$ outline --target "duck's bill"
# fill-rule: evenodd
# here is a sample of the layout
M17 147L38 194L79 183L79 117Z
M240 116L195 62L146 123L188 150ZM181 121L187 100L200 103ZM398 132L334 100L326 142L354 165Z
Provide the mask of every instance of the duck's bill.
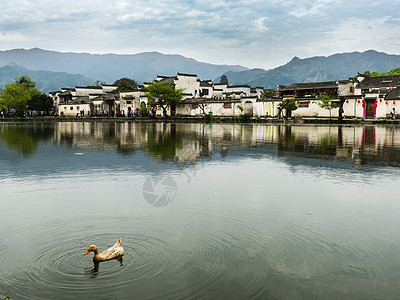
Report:
M86 255L90 252L89 249L83 254Z

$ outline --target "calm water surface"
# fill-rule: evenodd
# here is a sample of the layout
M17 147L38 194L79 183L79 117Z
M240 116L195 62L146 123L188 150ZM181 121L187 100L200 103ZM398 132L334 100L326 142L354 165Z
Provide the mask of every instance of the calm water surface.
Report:
M111 298L162 299L400 299L400 127L356 127L181 124L73 123L51 123L0 123L0 296L15 299L101 299ZM122 236L125 252L123 265L114 260L100 263L98 272L94 270L91 255L83 255L90 244L95 244L102 250L113 245Z

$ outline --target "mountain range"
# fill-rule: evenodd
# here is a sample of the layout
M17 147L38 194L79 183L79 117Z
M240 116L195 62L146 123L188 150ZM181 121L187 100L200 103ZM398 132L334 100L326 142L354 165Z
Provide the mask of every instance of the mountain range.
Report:
M201 62L179 55L168 55L155 52L148 52L130 55L74 53L64 53L33 48L28 50L18 49L0 51L0 88L3 88L5 84L12 83L16 76L27 75L37 82L37 86L41 91L46 92L59 90L64 87L70 87L93 84L97 79L110 84L123 77L127 77L135 80L139 83L153 80L158 75L174 76L178 72L182 73L197 74L200 79L213 79L218 83L222 74L226 75L230 85L245 84L275 89L277 85L287 85L292 83L343 80L367 70L372 71L385 72L400 66L400 55L392 55L372 50L367 51L336 54L329 56L320 56L303 59L296 57L286 64L273 69L267 70L259 68L251 69L237 65L218 65Z
M78 74L70 74L63 72L56 72L36 70L31 70L13 63L8 63L10 64L0 67L0 89L4 88L5 85L14 83L17 76L18 77L24 75L31 77L36 83L36 88L45 93L59 90L63 87L85 86L93 84L93 80L89 79L82 75Z
M64 72L76 74L81 74L95 81L99 80L104 81L110 84L123 77L131 78L140 83L146 81L151 81L155 79L157 75L174 76L178 72L185 73L196 74L203 79L211 79L221 75L226 72L231 71L242 71L248 69L241 66L219 65L201 62L179 55L168 55L155 52L147 52L129 55L107 54L69 53L64 53L34 48L29 50L21 49L17 49L0 51L0 66L9 64L11 62L33 70L41 70L57 72Z
M230 84L247 84L251 86L259 86L276 89L277 85L287 85L294 83L343 80L363 72L368 71L386 72L392 69L400 67L400 55L392 55L372 50L362 52L356 52L337 54L325 57L320 56L302 59L295 57L285 65L270 70L258 69L254 69L237 72L225 72Z

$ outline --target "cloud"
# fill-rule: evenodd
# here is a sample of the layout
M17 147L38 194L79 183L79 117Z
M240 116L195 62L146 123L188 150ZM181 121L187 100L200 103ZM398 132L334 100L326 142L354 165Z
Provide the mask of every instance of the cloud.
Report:
M0 20L0 40L3 49L39 47L52 50L100 53L135 53L145 51L155 51L180 54L209 62L220 63L241 64L252 67L272 67L286 62L294 56L324 55L340 51L347 52L355 50L363 45L367 47L397 53L400 39L396 34L399 30L399 22L396 18L396 12L400 10L400 4L394 1L389 5L383 0L348 1L338 0L178 0L118 0L114 2L106 0L40 0L36 1L14 0L11 6L7 1L0 1L2 16Z
M360 51L372 49L391 52L393 53L398 52L400 25L400 19L386 17L382 18L369 19L367 24L364 19L357 18L353 18L343 21L340 25L329 32L326 41L338 45L337 50L345 52L351 49Z
M295 4L294 5L295 8L289 12L289 15L301 18L304 17L311 17L317 15L325 15L330 12L329 11L329 7L334 5L335 6L340 6L341 1L333 0L319 0L315 1L310 0L312 1L300 1Z
M269 28L264 25L264 21L265 22L267 18L265 17L261 17L257 19L254 22L256 30L256 31L261 33L265 32L269 30Z

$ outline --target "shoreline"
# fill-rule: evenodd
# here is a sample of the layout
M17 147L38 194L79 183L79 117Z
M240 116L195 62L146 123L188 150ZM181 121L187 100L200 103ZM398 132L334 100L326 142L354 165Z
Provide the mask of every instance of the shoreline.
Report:
M166 118L162 117L138 117L134 118L120 117L61 117L47 116L39 117L22 118L18 117L7 117L3 119L0 119L0 122L118 122L141 123L152 123L156 122L173 123L220 123L235 124L239 123L280 124L311 124L353 125L400 125L400 119L390 120L392 119L367 119L345 118L340 122L339 122L338 118L306 118L278 119L270 117L257 118L257 117L248 118L236 117L213 117L209 118L205 117L170 117Z

